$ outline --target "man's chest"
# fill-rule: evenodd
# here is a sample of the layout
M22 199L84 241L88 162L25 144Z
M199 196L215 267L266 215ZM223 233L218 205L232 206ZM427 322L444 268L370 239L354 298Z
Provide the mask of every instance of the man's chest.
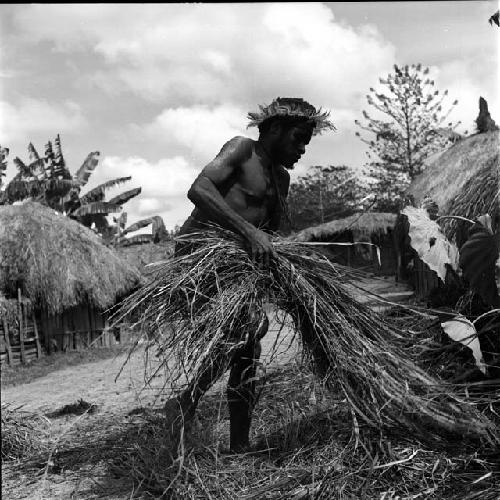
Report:
M266 167L260 162L259 158L255 155L243 164L239 170L239 175L237 181L237 188L244 193L256 200L267 201L274 200L280 188L279 177L276 172L272 171L271 167Z

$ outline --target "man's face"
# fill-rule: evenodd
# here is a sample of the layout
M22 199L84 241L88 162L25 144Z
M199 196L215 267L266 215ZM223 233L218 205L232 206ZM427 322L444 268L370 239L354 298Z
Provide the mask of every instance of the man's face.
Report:
M305 152L306 148L310 141L312 136L312 129L310 125L304 124L299 124L291 128L283 130L276 140L273 148L275 159L281 163L286 169L293 169L295 164Z

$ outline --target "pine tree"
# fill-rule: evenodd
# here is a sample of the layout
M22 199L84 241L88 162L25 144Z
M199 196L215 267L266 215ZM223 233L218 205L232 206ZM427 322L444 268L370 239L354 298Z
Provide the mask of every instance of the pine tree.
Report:
M309 226L319 224L350 215L360 208L360 201L364 195L364 187L360 183L358 174L350 168L342 165L325 167L317 166L312 167L306 175L300 177L291 184L288 199L289 211L293 229L299 230Z
M449 122L444 126L445 121L458 102L456 99L445 111L444 101L448 93L447 89L442 93L434 88L435 82L429 76L429 68L422 69L421 64L401 67L394 65L394 73L389 74L386 79L380 78L380 84L385 87L384 91L378 92L372 88L366 97L368 104L378 112L379 118L374 118L363 110L363 117L367 123L354 122L362 129L374 135L366 140L357 131L356 135L369 146L367 172L375 181L373 188L378 200L376 208L386 210L396 210L402 199L404 191L412 180L423 171L426 159L434 153L445 148L461 138L455 131L460 122L455 123Z

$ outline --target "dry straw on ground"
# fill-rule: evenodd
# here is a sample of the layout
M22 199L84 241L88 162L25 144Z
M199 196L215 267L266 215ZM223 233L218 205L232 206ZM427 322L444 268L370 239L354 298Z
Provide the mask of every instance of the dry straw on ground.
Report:
M12 405L2 403L1 408L1 439L2 461L15 460L29 458L33 455L47 450L47 447L43 440L44 431L43 430L44 419L40 416L12 407Z
M426 441L437 435L467 435L491 442L498 442L500 438L494 423L479 413L474 405L461 398L451 385L430 375L418 366L408 345L408 334L350 297L341 284L355 277L353 271L333 264L304 244L289 242L276 243L278 256L268 271L254 264L239 241L231 232L213 232L183 237L196 245L193 252L158 265L150 283L127 299L121 309L121 315L139 311L143 335L155 345L172 382L192 380L203 370L228 367L232 354L248 333L248 325L242 322L251 316L251 311L269 301L291 316L314 369L328 387L347 400L353 431L361 424L383 432L400 428Z

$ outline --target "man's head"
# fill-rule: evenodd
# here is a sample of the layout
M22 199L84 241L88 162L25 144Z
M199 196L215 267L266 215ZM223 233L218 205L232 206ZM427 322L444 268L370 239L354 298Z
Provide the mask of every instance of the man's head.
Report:
M309 143L312 136L327 129L335 130L334 125L328 120L329 112L323 112L300 98L277 98L269 106L260 106L260 112L247 114L250 120L249 126L257 126L259 130L259 141L267 145L274 160L279 162L287 168L291 168L305 152L305 148Z
M273 160L281 164L287 168L292 169L294 165L301 157L305 153L306 147L309 143L313 135L315 126L313 121L306 118L284 117L276 116L268 119L259 124L259 139L262 143L267 145Z

